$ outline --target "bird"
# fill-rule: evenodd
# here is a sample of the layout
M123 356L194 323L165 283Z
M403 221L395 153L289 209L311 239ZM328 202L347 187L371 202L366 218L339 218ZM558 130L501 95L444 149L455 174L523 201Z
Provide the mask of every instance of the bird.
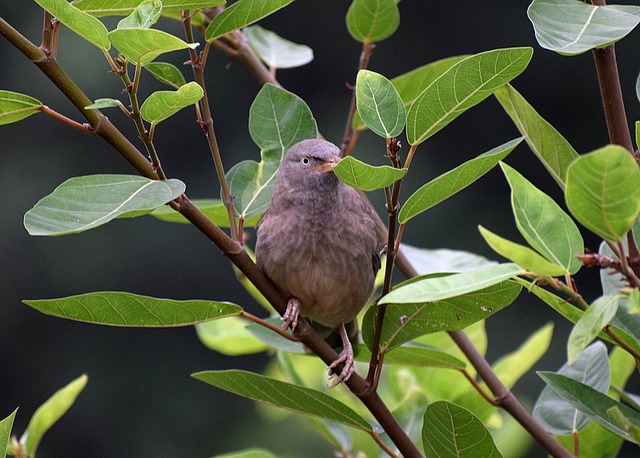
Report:
M320 139L306 139L291 146L278 168L270 205L258 225L255 252L257 266L289 299L283 317L283 329L295 330L300 316L310 321L314 328L333 332L338 331L342 345L342 352L328 367L329 388L346 382L354 372L354 355L350 338L358 337L356 317L368 301L374 289L376 274L380 266L381 247L378 224L379 218L370 204L357 190L340 181L333 171L333 167L340 159L340 149L330 142ZM339 374L334 371L342 363L343 367Z

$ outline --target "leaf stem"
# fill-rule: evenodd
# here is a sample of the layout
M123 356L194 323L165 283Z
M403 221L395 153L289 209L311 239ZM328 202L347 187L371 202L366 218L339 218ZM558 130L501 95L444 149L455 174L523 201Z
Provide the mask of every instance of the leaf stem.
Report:
M485 389L475 380L475 378L470 375L466 369L462 369L461 372L476 390L486 401L495 406L499 406L495 399L487 393Z
M89 125L80 123L71 119L52 109L45 105L40 106L40 111L41 111L78 130L86 134L95 135L95 133Z
M270 323L250 313L243 310L241 313L241 316L251 321L271 330L276 333L289 340L295 342L299 342L298 338L288 333L281 328Z
M233 197L230 192L216 136L204 78L203 65L204 61L197 53L194 49L189 48L189 52L192 70L194 74L194 78L204 91L204 95L198 103L202 115L201 126L207 139L221 189L222 194L229 219L231 236L234 241L240 241L239 231L237 224ZM193 42L194 38L191 23L191 16L188 10L182 10L182 22L187 42ZM208 46L204 49L208 51Z
M355 143L351 141L353 134L354 136L353 121L357 110L356 107L356 96L355 87L353 87L351 101L341 145L341 158L351 154ZM361 70L366 69L371 56L376 45L365 40L363 44L358 67L356 74Z
M393 458L397 458L397 456L389 447L380 437L375 431L371 430L370 429L369 433L373 439L384 452L388 455Z

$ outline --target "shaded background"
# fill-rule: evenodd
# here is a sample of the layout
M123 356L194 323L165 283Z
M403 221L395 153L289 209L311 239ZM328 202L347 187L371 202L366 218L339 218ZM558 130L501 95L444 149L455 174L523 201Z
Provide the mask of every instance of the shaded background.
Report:
M102 141L79 133L46 116L40 115L0 128L0 192L3 204L0 233L0 419L20 406L13 432L22 433L33 411L55 391L84 372L89 375L89 383L71 410L42 441L40 457L208 456L242 447L264 446L284 456L309 456L309 440L317 456L329 456L330 450L304 428L290 429L300 424L299 417L283 422L257 422L255 403L225 394L189 377L192 372L211 369L238 368L260 370L267 362L263 355L229 358L210 351L200 344L193 329L147 330L100 327L46 317L22 304L21 299L58 297L100 290L118 290L179 299L201 298L233 301L259 314L260 309L238 285L228 264L212 245L191 226L161 223L149 217L116 221L88 233L58 238L31 238L22 227L22 214L62 181L73 176L98 173L133 173L132 168ZM395 35L377 46L369 67L391 78L436 59L503 47L532 46L536 50L528 70L513 84L582 154L608 143L591 53L569 58L540 49L526 15L527 2L429 2L406 0L400 3L401 25ZM278 72L279 82L307 101L325 138L339 144L351 94L345 84L354 82L360 47L349 35L343 21L350 2L297 2L259 23L291 40L312 46L316 59L306 67ZM405 242L422 247L467 250L495 258L476 231L480 223L509 238L520 240L509 207L508 188L500 172L495 170L472 187L414 220L405 233ZM404 199L419 184L477 155L519 135L493 98L468 112L420 147L404 190ZM247 131L248 109L260 86L241 64L212 49L206 72L219 142L227 168L242 159L259 157ZM167 175L185 180L191 198L218 197L218 186L205 140L191 110L184 110L158 128L156 142ZM525 296L488 322L490 362L518 347L529 334L551 320L557 323L551 350L535 369L554 370L564 361L567 324L546 306ZM91 99L122 96L120 80L111 74L99 51L63 28L60 38L59 61ZM78 114L37 69L4 40L0 42L0 88L29 94L56 110L79 120ZM639 40L637 31L617 45L619 65L630 120L638 119L638 102L634 96ZM40 39L42 15L34 1L3 0L0 15L35 43ZM507 161L547 192L562 201L560 191L524 144ZM355 154L382 165L384 145L368 132L362 135ZM530 405L544 385L533 372L517 384L514 391ZM597 274L585 271L577 277L582 294L591 299L599 293ZM117 109L107 113L136 142L135 132ZM161 88L147 73L142 80L145 94ZM187 55L174 52L163 59L181 65ZM181 37L180 24L164 21L163 25ZM598 240L586 237L587 246L597 251ZM371 197L382 213L381 192ZM529 456L546 456L535 447ZM116 20L105 21L111 29Z

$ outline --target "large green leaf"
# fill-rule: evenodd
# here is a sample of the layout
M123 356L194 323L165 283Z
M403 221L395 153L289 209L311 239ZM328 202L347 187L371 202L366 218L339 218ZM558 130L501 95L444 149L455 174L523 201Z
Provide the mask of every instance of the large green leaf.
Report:
M402 99L391 82L382 75L368 70L362 70L357 74L356 87L356 98L358 114L368 128L378 135L384 138L397 137L404 129L406 118L406 111Z
M610 145L578 158L569 168L565 195L568 208L576 219L594 233L607 240L618 241L631 229L640 211L640 171L636 162L629 152L621 146Z
M251 24L261 19L290 4L294 0L238 0L213 19L207 28L205 36L207 41L212 40L232 31L236 30Z
M266 351L270 347L255 337L246 329L250 322L242 317L233 316L221 321L209 321L195 325L198 337L204 345L208 348L223 354L231 356L250 354Z
M38 112L42 106L42 103L36 99L26 95L10 91L2 90L0 92L0 125L10 124L19 121L32 115Z
M537 113L533 108L511 85L508 84L496 90L494 94L502 106L526 140L531 149L563 190L565 188L566 174L569 166L579 155L565 138L550 124Z
M126 216L135 216L148 213L155 209L180 196L185 191L185 185L181 181L173 179L161 181L130 175L91 175L71 178L60 185L50 194L42 199L24 215L24 226L32 236L51 236L77 233L100 226L116 218Z
M534 27L536 38L541 47L566 55L575 55L616 42L632 31L640 21L640 7L628 5L616 5L596 6L577 0L533 0L528 9L528 16Z
M530 248L513 242L498 235L479 225L479 230L482 236L490 247L497 253L527 270L541 275L556 276L561 276L566 273L563 268L552 263Z
M422 437L426 454L430 456L460 458L464 457L473 458L477 457L490 458L498 458L502 456L498 450L490 433L480 420L469 411L462 407L447 401L435 401L428 406L425 412Z
M618 408L623 415L636 427L640 427L640 412L633 409L584 384L573 379L562 375L550 372L538 372L539 376L563 399L573 406L610 431L620 436L633 443L638 443L617 420L611 416L610 409Z
M426 334L443 331L459 331L478 321L488 318L513 302L522 288L514 282L505 281L464 294L460 293L445 299L420 302L417 298L413 303L391 304L387 306L381 336L381 346L390 349ZM378 308L372 306L365 315L363 323L363 337L367 345L371 345L373 331L377 318ZM438 277L431 280L441 280L451 277Z
M126 57L132 62L138 65L145 65L151 62L159 56L168 52L190 48L195 49L199 43L187 43L181 39L164 31L152 29L138 28L128 28L126 29L117 29L109 32L108 37L112 44Z
M269 205L275 181L275 174L285 152L292 146L302 140L317 137L317 127L311 111L304 101L294 94L270 84L266 84L262 87L250 108L249 129L252 139L261 148L261 162L246 160L237 164L228 171L227 178L237 213L246 219L263 213Z
M422 91L451 67L468 56L464 55L451 57L432 62L391 79L391 83L393 84L401 98L405 109L408 109ZM366 126L358 114L356 113L353 126L357 130L364 130Z
M478 156L443 174L422 186L410 196L400 210L398 218L399 222L404 224L412 218L425 211L464 189L487 173L509 154L522 140L522 137L510 141Z
M193 81L179 87L176 91L156 91L149 96L141 106L141 115L147 121L153 124L157 124L173 115L184 108L194 104L202 98L204 94L202 87L197 83Z
M117 28L121 29L128 28L149 28L157 22L162 11L163 4L161 0L146 0L139 4L133 12L128 16L124 18L118 23Z
M465 111L479 103L488 97L497 89L510 81L524 71L532 57L533 51L530 47L493 50L467 57L451 67L420 94L408 110L407 117L407 139L411 145L418 145L444 127Z
M105 51L109 50L111 46L107 34L108 32L105 26L97 19L79 9L65 0L35 0L40 6L50 13L63 24L86 40Z
M392 304L433 302L458 296L480 290L500 283L523 273L522 269L514 263L493 265L469 272L463 272L448 276L432 277L418 277L402 283L380 299L378 304Z
M37 448L43 436L68 410L73 404L80 393L86 385L88 378L86 375L82 375L55 393L43 404L38 408L30 420L26 430L20 441L29 456L35 456Z
M589 424L590 418L562 399L547 385L542 391L533 409L533 415L543 426L548 431L554 434L571 434L575 431L581 431ZM556 373L579 381L603 393L608 390L610 377L609 364L606 346L600 342L596 342L585 349L570 366L567 362Z
M213 222L220 227L229 227L229 218L228 213L224 204L220 199L194 199L190 201ZM150 215L163 221L183 224L190 223L184 216L170 207L165 205L155 209ZM259 216L248 219L244 221L243 226L247 228L255 226L259 220Z
M56 317L96 324L125 327L172 327L187 326L203 322L241 314L242 308L232 303L201 300L174 300L150 297L124 292L94 292L84 294L62 298L41 300L23 300L24 303L45 314Z
M368 422L349 407L325 393L305 387L284 382L253 373L236 370L229 370L225 371L214 371L195 373L193 377L204 382L235 394L286 409L342 423L364 431L370 431L371 427Z
M567 345L568 353L568 363L571 364L576 360L579 355L600 333L612 320L618 310L619 298L617 295L608 295L601 297L594 301L576 323L569 336Z
M373 166L365 163L351 156L347 156L333 166L333 171L340 180L352 187L366 191L370 191L386 187L405 176L407 172L406 168L399 169L389 166Z
M143 0L74 0L74 6L94 16L120 16L130 14ZM175 9L194 10L204 8L211 8L226 4L225 0L163 0L163 11L170 9L177 10Z
M392 0L353 0L353 1L347 13L346 20L348 31L357 41L369 43L382 41L392 35L397 29L399 25L400 16L396 1Z
M518 172L503 162L501 166L511 188L511 202L517 226L520 232L530 245L550 262L563 268L565 273L574 274L579 270L582 264L576 255L584 252L584 245L582 237L575 223L560 207L555 201L537 188Z
M312 61L314 56L311 48L307 46L294 43L281 37L273 32L256 25L252 25L243 29L243 32L252 48L264 63L271 68L292 68L304 65Z
M15 417L18 409L16 409L7 417L1 420L0 421L0 458L5 458Z

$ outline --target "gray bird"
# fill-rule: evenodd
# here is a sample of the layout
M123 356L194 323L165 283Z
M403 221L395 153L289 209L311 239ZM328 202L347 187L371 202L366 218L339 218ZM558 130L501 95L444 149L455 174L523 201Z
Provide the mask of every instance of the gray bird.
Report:
M259 224L255 249L257 265L275 285L290 297L284 318L283 328L295 330L299 315L340 333L343 349L338 358L329 367L329 378L336 377L329 386L334 386L349 379L354 370L353 352L346 326L353 327L357 315L366 303L373 290L376 273L380 266L381 245L378 241L377 216L371 207L356 190L341 182L332 171L332 166L340 160L340 149L325 140L314 139L301 141L290 148L278 169L271 205ZM341 374L332 372L340 363L344 363Z

